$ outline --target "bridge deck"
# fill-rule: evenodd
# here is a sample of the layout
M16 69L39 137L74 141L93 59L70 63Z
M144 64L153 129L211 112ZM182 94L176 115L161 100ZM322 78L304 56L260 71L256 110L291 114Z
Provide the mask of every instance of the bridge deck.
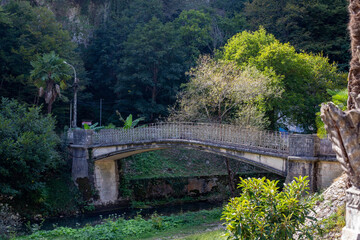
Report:
M97 132L89 132L87 136L80 136L74 133L70 138L73 143L78 145L97 146L105 146L136 143L142 143L148 141L175 140L184 140L205 142L215 144L219 144L223 146L247 148L250 149L266 150L271 152L288 153L289 139L289 134L280 132L262 131L240 127L235 125L200 123L156 123L141 128L125 129L103 129ZM80 135L85 133L83 130Z

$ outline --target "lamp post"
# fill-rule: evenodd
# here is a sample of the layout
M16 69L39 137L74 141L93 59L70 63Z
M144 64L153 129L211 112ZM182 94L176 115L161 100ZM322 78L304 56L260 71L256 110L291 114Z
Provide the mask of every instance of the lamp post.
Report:
M73 118L72 127L77 127L77 94L78 84L78 80L76 76L76 71L73 65L70 64L65 61L63 62L68 65L73 69L74 73L74 85L73 83L74 91L74 101L73 114Z

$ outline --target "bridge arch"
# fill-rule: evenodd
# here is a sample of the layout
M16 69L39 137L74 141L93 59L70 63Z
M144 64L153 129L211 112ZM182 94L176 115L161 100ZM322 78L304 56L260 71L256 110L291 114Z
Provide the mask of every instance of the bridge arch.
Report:
M310 187L313 191L319 188L325 187L331 183L332 179L337 177L342 171L334 156L329 143L320 141L315 135L288 135L283 133L263 131L257 131L253 129L245 129L234 125L191 123L161 123L150 125L146 127L126 130L122 129L105 129L98 132L90 130L74 130L68 132L69 146L73 153L72 175L75 182L80 178L94 179L93 183L101 195L98 204L104 204L116 202L118 195L118 187L117 160L125 157L144 152L175 147L189 148L214 153L251 164L286 177L288 182L299 175L307 175L310 179ZM89 163L94 165L93 172L89 168Z
M125 144L110 146L94 147L92 150L92 158L95 163L99 163L102 161L112 161L117 160L145 152L154 151L164 149L168 149L173 147L190 149L207 152L226 157L246 163L263 169L285 177L287 173L287 155L282 153L268 152L255 149L236 147L199 141L181 140L162 140L160 141L147 141L139 143Z

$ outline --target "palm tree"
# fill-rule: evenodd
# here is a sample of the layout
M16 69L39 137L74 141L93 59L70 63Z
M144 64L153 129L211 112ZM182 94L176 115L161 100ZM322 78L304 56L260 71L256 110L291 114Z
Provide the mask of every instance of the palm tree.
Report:
M343 111L337 107L334 103L323 104L321 111L321 117L325 125L329 138L332 142L333 147L338 159L349 178L350 184L360 189L360 146L359 142L360 136L360 58L360 0L350 0L348 9L350 16L349 28L351 40L351 46L352 58L350 63L350 67L348 79L348 89L349 95L347 103L347 110Z
M66 81L72 77L68 74L70 70L69 66L57 55L52 51L52 52L38 56L36 60L31 62L33 69L30 76L31 80L34 82L35 86L39 88L39 96L44 98L47 106L48 113L51 113L52 109L52 105L58 96L62 96L60 90L66 88Z
M351 41L351 46L352 58L350 64L350 68L348 80L348 90L349 94L348 103L348 110L356 109L356 98L360 92L360 18L359 20L360 12L360 0L349 0L349 7L350 19L349 26Z

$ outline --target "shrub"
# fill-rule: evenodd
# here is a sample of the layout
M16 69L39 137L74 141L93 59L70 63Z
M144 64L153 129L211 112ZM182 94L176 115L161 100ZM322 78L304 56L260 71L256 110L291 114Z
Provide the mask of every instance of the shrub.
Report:
M225 206L222 217L226 222L226 226L228 239L247 239L251 240L258 239L276 240L285 239L293 239L293 235L298 235L300 239L304 238L309 239L313 239L312 234L320 229L315 224L315 219L308 216L315 202L313 197L309 196L307 191L309 190L307 177L300 177L288 184L285 184L282 192L279 192L278 181L271 181L265 178L259 179L254 178L244 179L240 178L240 182L238 186L243 191L242 195L231 199L229 203ZM304 226L306 220L310 221Z
M9 235L17 231L21 226L21 220L19 214L15 213L14 212L12 208L7 204L4 204L0 203L0 239L9 237Z
M43 207L45 192L45 180L51 172L55 170L64 163L57 150L60 141L54 130L55 126L55 120L51 115L43 116L40 108L27 106L19 103L15 100L10 100L2 97L0 104L0 195L16 209L20 213L24 215L30 210L37 206L41 209Z

